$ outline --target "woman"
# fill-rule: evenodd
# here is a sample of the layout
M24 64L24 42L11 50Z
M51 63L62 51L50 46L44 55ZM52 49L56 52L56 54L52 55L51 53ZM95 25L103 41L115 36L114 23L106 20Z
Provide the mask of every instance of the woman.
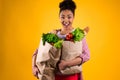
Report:
M63 0L60 4L59 6L60 10L59 14L60 18L60 21L62 25L62 29L58 30L53 30L52 33L54 33L58 35L59 37L64 39L66 37L66 33L67 34L73 31L74 29L72 25L74 18L75 14L76 4L75 5L74 1L70 0ZM81 55L70 61L67 61L61 60L59 64L58 63L58 67L60 70L64 70L66 67L71 66L77 65L81 65L85 62L89 60L90 57L88 48L85 38L82 40L82 45L83 45L82 47L83 51ZM78 73L70 75L66 75L56 74L55 76L55 80L83 80L82 77L82 72ZM39 71L35 63L36 59L36 55L38 52L38 50L36 50L33 56L32 61L32 66L33 74L37 77L39 76L37 75L39 72ZM86 31L88 31L88 28L85 28Z

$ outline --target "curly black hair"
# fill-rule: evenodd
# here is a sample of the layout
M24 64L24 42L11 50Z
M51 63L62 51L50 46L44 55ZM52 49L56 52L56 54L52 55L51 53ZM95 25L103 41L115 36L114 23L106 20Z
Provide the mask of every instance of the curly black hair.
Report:
M61 1L59 5L60 11L59 13L64 10L71 10L74 16L75 13L76 5L74 1L70 0L63 0L62 3Z

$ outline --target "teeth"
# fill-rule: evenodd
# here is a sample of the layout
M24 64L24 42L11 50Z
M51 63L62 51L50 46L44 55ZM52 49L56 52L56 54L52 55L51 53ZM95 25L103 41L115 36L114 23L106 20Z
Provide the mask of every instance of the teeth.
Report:
M70 24L68 23L63 23L64 26L68 26Z
M63 24L67 26L70 24Z

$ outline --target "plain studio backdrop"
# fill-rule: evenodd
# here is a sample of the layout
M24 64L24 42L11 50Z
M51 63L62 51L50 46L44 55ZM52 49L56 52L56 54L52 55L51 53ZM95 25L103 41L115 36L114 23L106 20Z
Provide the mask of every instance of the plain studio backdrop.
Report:
M58 9L59 2L63 1L61 0L0 0L0 80L38 80L33 76L31 67L32 57L33 53L38 46L40 41L41 36L43 32L46 33L54 29L61 28L61 25L59 21L59 7ZM83 65L83 72L84 80L120 80L120 48L120 31L119 33L120 27L120 0L73 0L76 2L77 6L74 23L73 24L74 27L79 27L83 29L87 26L89 26L90 30L87 36L86 37L89 48L90 49L91 59Z

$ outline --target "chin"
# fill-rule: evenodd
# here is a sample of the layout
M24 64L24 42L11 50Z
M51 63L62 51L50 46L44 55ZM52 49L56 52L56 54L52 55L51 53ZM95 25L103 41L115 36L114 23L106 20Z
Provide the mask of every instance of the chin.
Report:
M69 25L65 26L67 25L62 25L63 27L67 29L68 28L71 26Z

